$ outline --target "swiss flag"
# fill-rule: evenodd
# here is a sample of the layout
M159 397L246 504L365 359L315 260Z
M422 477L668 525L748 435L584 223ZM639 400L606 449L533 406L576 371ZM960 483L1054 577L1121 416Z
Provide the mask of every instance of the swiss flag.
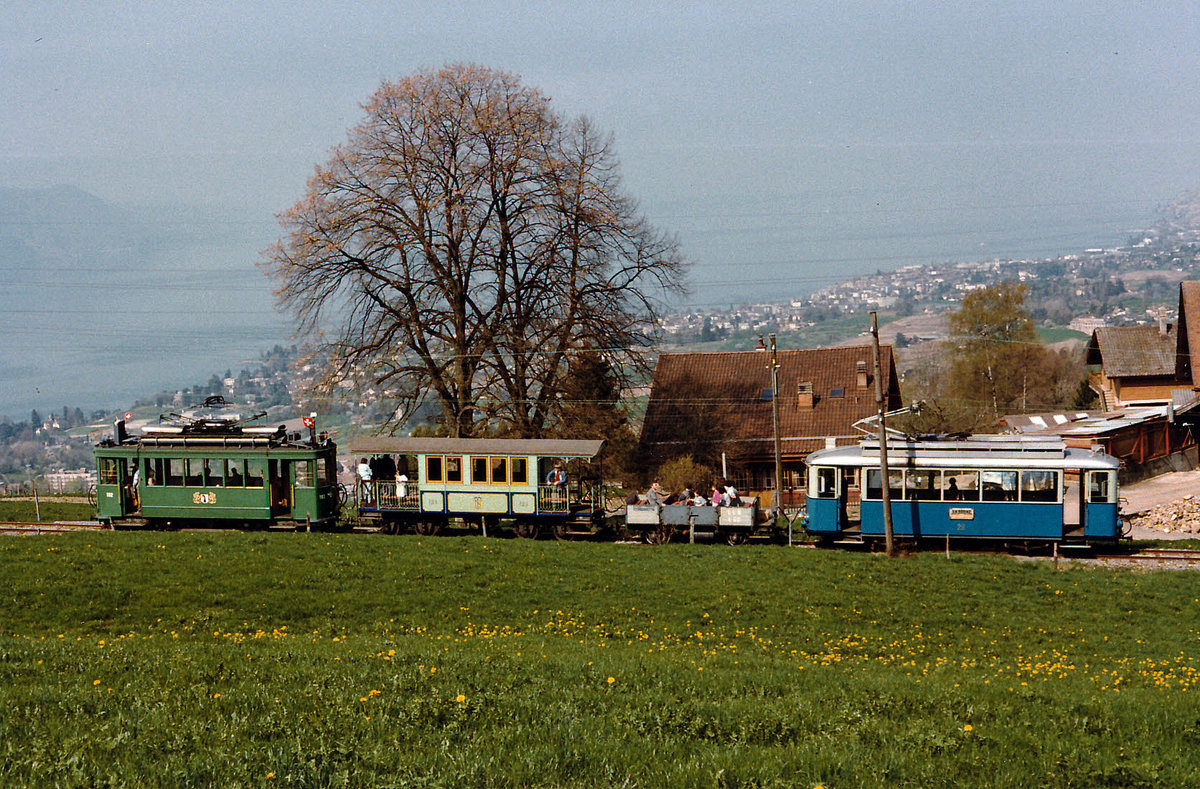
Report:
M309 416L305 416L303 419L303 423L305 427L310 428L314 427L315 421L313 417Z

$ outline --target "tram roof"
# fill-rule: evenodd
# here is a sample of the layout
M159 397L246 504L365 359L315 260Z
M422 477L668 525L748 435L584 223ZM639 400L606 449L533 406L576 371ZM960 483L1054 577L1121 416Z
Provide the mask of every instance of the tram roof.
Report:
M889 466L923 465L937 467L994 468L1064 468L1117 469L1121 463L1117 458L1091 449L1069 447L1062 440L1038 439L1016 436L976 436L962 440L934 441L888 440ZM854 466L877 465L880 457L879 441L868 440L853 446L836 447L812 453L806 461L809 465L820 464Z
M592 459L600 452L604 444L604 440L451 438L435 437L370 437L350 441L349 448L352 454L478 455L493 454Z

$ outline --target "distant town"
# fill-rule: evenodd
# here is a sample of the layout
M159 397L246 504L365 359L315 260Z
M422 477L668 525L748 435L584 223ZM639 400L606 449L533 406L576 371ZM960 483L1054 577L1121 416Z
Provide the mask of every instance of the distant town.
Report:
M1026 307L1041 328L1063 328L1089 336L1094 328L1175 320L1178 281L1200 273L1200 228L1162 223L1119 248L1097 249L1051 258L917 265L861 277L815 292L807 297L781 302L741 303L728 308L681 311L665 315L658 326L666 346L712 344L711 350L733 349L755 341L757 334L775 332L788 347L802 347L834 343L864 332L866 312L878 311L881 320L906 318L921 313L939 315L956 306L965 294L1001 281L1016 280L1029 285ZM941 336L901 336L896 344L901 347L913 340L945 339Z

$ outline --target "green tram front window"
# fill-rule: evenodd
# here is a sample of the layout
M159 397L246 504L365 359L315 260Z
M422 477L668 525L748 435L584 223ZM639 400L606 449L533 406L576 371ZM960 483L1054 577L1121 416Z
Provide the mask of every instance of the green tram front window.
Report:
M105 485L113 485L118 484L119 478L118 472L119 462L118 458L100 457L98 467L98 484Z

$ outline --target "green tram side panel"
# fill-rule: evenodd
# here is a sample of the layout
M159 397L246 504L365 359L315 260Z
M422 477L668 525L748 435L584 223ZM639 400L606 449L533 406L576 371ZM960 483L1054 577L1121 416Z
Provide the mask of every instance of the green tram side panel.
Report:
M310 487L296 487L294 463L317 461L335 452L333 447L316 448L139 446L131 445L99 447L95 450L98 466L101 458L120 459L117 484L97 485L97 515L102 518L122 518L136 515L154 519L228 520L254 522L270 521L275 519L325 521L337 516L337 484L316 484ZM129 499L127 473L128 459L137 457L140 462L158 459L191 459L244 460L263 481L262 487L150 484L145 474L139 483L140 512ZM284 484L289 507L272 512L269 461L291 462ZM315 480L319 472L315 466L309 478Z

